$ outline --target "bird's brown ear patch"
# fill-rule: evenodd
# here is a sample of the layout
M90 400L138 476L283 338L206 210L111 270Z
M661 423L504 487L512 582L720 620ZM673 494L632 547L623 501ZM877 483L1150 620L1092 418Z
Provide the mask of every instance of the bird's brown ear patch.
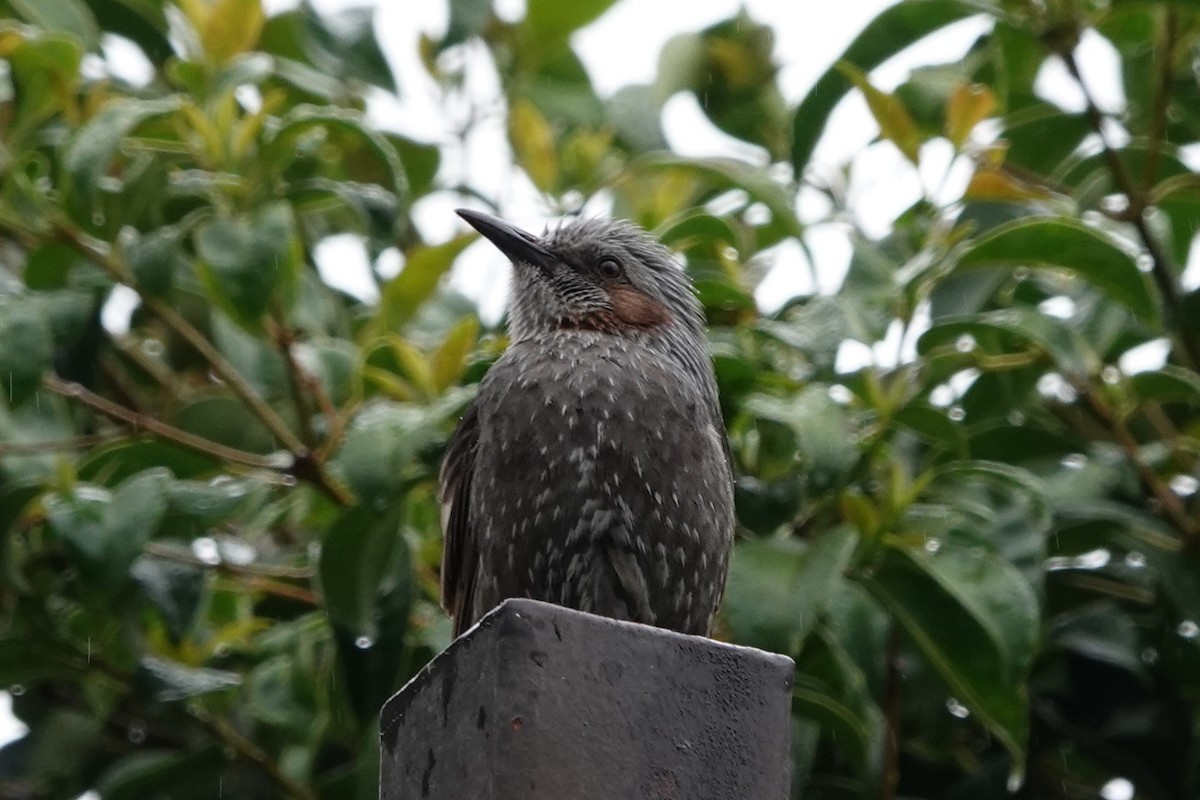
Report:
M623 324L630 327L642 329L659 327L668 323L671 319L671 313L662 303L631 287L619 286L611 289L609 293L614 315Z

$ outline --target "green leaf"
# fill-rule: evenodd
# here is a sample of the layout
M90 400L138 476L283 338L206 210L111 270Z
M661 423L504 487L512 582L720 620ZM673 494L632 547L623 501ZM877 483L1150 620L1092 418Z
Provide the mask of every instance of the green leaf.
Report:
M1084 607L1073 609L1054 618L1048 635L1051 643L1056 647L1076 653L1086 658L1108 664L1140 676L1146 674L1146 667L1141 658L1141 647L1136 624L1131 616L1113 602L1101 601Z
M263 422L239 400L227 394L199 396L179 410L175 416L175 425L188 432L212 441L249 452L263 454L275 451L279 446Z
M0 641L0 684L6 686L21 685L44 681L62 681L81 680L87 675L88 665L68 644L51 640L48 636L26 639L7 632L5 638Z
M986 10L981 4L965 0L908 0L889 7L870 22L841 55L839 60L853 64L867 72L927 35L954 22ZM835 65L825 72L801 102L795 113L793 128L792 161L795 178L801 178L832 111L851 88L852 83Z
M78 465L78 478L82 481L96 483L118 483L144 470L159 466L167 468L177 477L188 478L213 471L219 463L210 457L168 442L146 437L119 442L92 450Z
M735 504L738 522L758 534L770 534L780 526L794 519L798 511L803 494L800 480L795 475L789 475L773 480L763 480L751 475L738 475L735 487Z
M938 348L953 349L966 335L971 337L973 346L978 352L988 355L999 355L1028 353L1048 355L1059 369L1081 376L1089 374L1098 368L1098 358L1081 339L1077 331L1057 320L1028 307L1015 306L1010 308L976 314L944 318L918 338L917 351L922 356L928 356Z
M1189 370L1172 365L1167 365L1157 370L1151 370L1138 373L1129 377L1129 384L1135 395L1143 402L1184 402L1194 404L1200 403L1200 376Z
M566 3L555 0L529 0L523 25L527 44L541 52L550 53L564 45L571 34L599 17L613 4L615 0L582 0Z
M823 534L806 546L794 539L745 541L738 544L733 553L722 613L737 641L771 651L797 654L849 563L856 544L856 535L846 527Z
M86 49L95 49L99 41L99 28L91 10L80 0L10 0L12 6L26 21L46 31L69 34L79 39Z
M409 636L409 618L416 587L412 561L405 538L400 535L402 505L381 500L369 505L358 506L341 515L322 543L319 572L322 593L331 620L340 663L352 710L362 723L377 720L379 707L398 687L397 678Z
M139 695L155 702L170 703L201 695L227 690L241 685L242 679L237 673L221 670L191 667L176 662L148 654L141 659L134 677L134 685Z
M889 547L875 569L862 579L867 589L880 600L950 687L952 691L1004 745L1014 759L1014 772L1021 771L1029 725L1024 680L1037 643L1039 616L1036 598L1027 581L1007 562L981 548L953 550L945 547L934 556L921 549Z
M439 44L439 51L452 47L480 34L492 17L492 0L458 0L449 4L449 21L446 34Z
M144 546L156 532L166 510L165 492L171 479L169 472L160 468L147 470L125 481L116 491L111 493L99 487L82 485L71 492L52 495L45 500L46 516L52 528L74 557L82 573L102 587L110 589L118 587L129 579L131 566L140 555Z
M365 407L354 419L335 462L354 492L368 505L385 503L423 470L418 458L420 452L444 438L443 425L462 404L465 398L463 391L450 391L434 406L378 402Z
M963 426L951 420L945 411L919 401L914 401L897 412L893 419L897 424L909 429L928 442L948 448L953 452L960 451L965 444L965 433Z
M407 204L410 192L404 167L391 140L367 122L360 112L331 106L302 105L293 109L285 116L264 147L264 157L282 168L295 159L298 143L314 135L332 131L344 136L343 149L350 149L349 142L362 146L382 169L386 180L378 183L399 198L402 204ZM361 169L362 165L349 165Z
M785 230L787 235L799 237L803 231L792 202L791 194L784 186L771 179L765 172L733 159L716 158L692 159L663 154L653 154L635 160L629 167L631 171L644 171L676 170L697 176L718 189L734 188L744 190L751 199L762 203L771 211L774 221Z
M1145 275L1140 272L1133 257L1103 234L1072 219L1035 218L1018 220L995 229L966 248L958 259L957 268L1001 266L1040 268L1056 268L1068 270L1126 306L1142 319L1153 322L1159 319L1158 307Z
M204 572L198 568L158 558L142 557L135 562L131 571L132 577L162 617L173 641L177 643L186 638L196 618L205 585Z
M152 118L175 112L181 105L178 97L170 96L151 100L123 98L111 102L79 129L68 145L63 163L74 184L81 193L90 197L97 191L99 178L107 173L122 142L138 125Z
M123 244L125 259L140 289L156 296L166 296L174 285L176 274L184 271L188 264L181 248L183 233L178 227L168 226L145 233L136 234Z
M848 429L843 409L830 399L826 387L814 384L807 387L793 398L780 398L764 395L756 395L747 399L743 407L747 414L781 423L791 428L799 440L799 451L806 467L809 486L815 491L826 491L838 485L858 460L858 448Z
M12 406L19 405L32 396L40 385L42 374L51 360L53 343L50 329L44 316L29 299L11 295L0 295L0 396Z
M295 284L299 267L294 222L290 207L285 203L273 203L245 216L236 218L222 217L198 227L195 236L195 243L209 290L235 319L247 326L253 326L268 309L277 291Z
M320 588L326 611L333 623L354 635L374 641L379 635L376 600L384 581L392 572L392 562L395 548L401 540L392 515L381 516L375 509L360 505L345 511L331 527L322 542L319 569Z
M461 235L441 245L419 247L409 252L401 273L387 283L382 292L381 307L377 320L383 331L392 331L403 327L415 316L422 306L434 293L442 277L448 273L454 262L464 249L476 239L476 235Z
M23 278L27 288L35 290L53 290L67 287L71 273L82 261L77 251L65 244L56 242L49 242L37 248L30 253L26 262Z
M201 800L205 798L219 798L224 791L222 770L225 765L225 756L215 744L192 751L167 750L147 752L137 752L121 757L102 773L96 783L96 790L104 800L143 800L168 797L174 800Z
M306 3L302 7L308 40L305 44L310 57L318 68L344 79L355 79L376 86L394 94L398 91L392 72L375 36L374 24L375 8L367 6L347 8L328 15L319 15Z
M147 2L143 0L86 0L97 20L102 20L105 31L126 37L139 46L153 64L161 65L175 53L168 39L168 28L163 8L165 4L157 1Z
M818 628L807 642L804 651L798 659L792 707L797 715L817 721L836 747L850 756L864 783L863 790L872 786L879 773L882 753L883 715L873 699L864 674L832 633L824 628Z

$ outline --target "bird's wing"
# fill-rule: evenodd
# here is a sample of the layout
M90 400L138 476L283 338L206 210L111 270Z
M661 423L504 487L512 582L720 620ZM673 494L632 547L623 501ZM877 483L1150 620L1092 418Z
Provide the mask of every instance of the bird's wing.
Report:
M444 538L441 580L442 606L453 619L454 635L457 636L473 622L470 616L472 612L478 565L478 548L470 507L471 484L478 438L478 415L476 405L472 403L462 417L452 437L442 464L439 479L440 488L441 522Z

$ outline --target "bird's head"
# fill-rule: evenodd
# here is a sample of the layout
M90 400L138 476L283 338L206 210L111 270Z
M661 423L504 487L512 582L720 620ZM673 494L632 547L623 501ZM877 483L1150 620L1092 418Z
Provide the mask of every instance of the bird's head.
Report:
M560 330L592 330L615 335L658 334L671 338L703 338L703 316L688 277L664 246L644 230L627 222L593 219L575 221L538 237L490 215L460 209L457 213L513 261L514 270L510 309L510 335L517 341Z

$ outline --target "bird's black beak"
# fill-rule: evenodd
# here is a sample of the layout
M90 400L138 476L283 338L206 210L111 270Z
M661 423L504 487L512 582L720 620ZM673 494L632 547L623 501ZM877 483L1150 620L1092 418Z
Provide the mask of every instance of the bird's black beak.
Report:
M538 238L498 218L479 212L467 209L459 209L455 212L481 234L488 239L503 253L515 263L526 263L537 267L546 273L550 273L555 259Z

